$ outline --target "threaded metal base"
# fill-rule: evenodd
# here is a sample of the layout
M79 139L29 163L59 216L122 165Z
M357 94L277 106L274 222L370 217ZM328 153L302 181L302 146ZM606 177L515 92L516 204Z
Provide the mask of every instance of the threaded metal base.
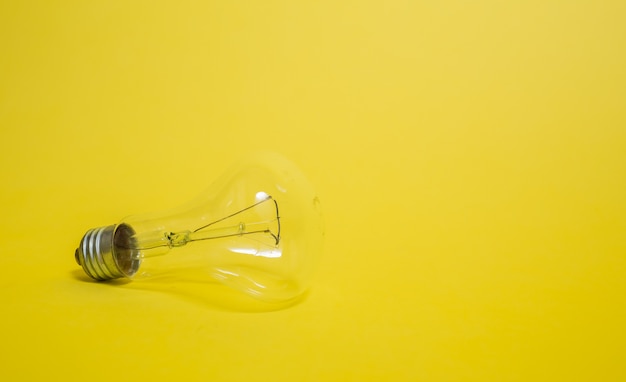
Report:
M123 224L121 225L113 225L91 229L82 238L79 246L76 250L75 255L76 262L80 265L88 276L99 281L131 276L136 272L140 264L139 260L133 260L130 239L135 232L128 225Z

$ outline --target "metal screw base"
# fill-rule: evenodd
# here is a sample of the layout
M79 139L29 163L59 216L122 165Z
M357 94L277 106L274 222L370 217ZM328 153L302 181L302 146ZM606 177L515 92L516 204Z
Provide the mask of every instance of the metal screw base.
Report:
M132 248L129 244L134 231L127 225L123 224L119 225L113 225L91 229L82 238L79 246L75 252L75 257L76 261L83 269L88 276L99 281L131 276L136 272L140 264L140 260L132 260Z

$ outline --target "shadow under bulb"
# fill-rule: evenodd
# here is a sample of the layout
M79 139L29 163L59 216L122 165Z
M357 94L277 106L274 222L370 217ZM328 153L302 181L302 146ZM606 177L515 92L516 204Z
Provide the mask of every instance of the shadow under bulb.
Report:
M88 276L99 281L120 278L141 279L165 274L176 279L191 278L195 281L219 282L261 300L269 302L286 302L297 299L308 289L314 269L322 248L323 224L319 201L313 189L302 173L288 160L274 153L257 153L242 161L221 176L206 192L193 202L174 210L128 217L117 224L91 229L83 237L74 257Z

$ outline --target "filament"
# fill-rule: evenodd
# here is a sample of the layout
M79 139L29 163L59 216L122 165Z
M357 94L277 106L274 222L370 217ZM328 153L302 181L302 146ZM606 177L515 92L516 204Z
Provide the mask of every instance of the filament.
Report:
M258 202L252 205L242 209L234 213L212 222L200 227L192 232L197 232L206 228L210 227L210 226L230 218L259 205L270 200L271 200L275 203L276 211L277 221L279 221L278 206L277 202L269 195L265 199ZM280 233L280 225L278 231L278 238Z
M145 246L140 244L135 241L136 245L126 249L147 250L163 247L179 247L185 245L190 242L217 239L247 235L258 234L268 234L274 239L276 247L279 244L281 231L280 218L278 204L269 194L266 198L231 214L219 219L199 227L192 231L172 232L167 232L162 236L159 243L145 243ZM252 222L247 225L256 226L260 224L269 224L275 222L277 227L276 232L272 232L269 228L246 231L246 223L239 223L237 230L239 232L217 234L213 236L201 237L192 237L193 234L206 230L217 224L271 200L274 204L276 218L268 220Z

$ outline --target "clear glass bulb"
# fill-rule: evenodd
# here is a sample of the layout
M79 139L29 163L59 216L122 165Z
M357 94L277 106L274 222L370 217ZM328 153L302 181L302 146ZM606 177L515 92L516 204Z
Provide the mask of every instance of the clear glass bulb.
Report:
M244 160L221 176L201 197L189 204L171 211L130 216L117 224L89 230L83 237L75 255L77 262L92 279L99 280L126 278L136 279L167 274L196 281L217 281L264 301L275 302L286 302L297 298L307 290L317 258L321 251L323 232L323 223L318 198L307 180L293 164L282 157L272 153L258 153Z

